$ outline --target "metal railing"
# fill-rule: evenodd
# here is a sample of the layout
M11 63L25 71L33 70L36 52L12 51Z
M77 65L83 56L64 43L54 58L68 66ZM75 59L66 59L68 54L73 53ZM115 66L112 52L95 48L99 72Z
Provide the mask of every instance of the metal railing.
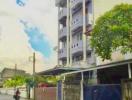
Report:
M132 100L132 79L128 79L126 80L122 80L122 100Z

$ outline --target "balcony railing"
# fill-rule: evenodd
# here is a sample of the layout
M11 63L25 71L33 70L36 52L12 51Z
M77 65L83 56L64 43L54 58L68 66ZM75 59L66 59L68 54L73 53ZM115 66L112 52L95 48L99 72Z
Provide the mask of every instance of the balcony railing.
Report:
M59 38L62 39L62 38L67 36L67 28L65 27L60 30Z
M55 2L56 6L61 6L62 8L65 4L66 6L66 0L56 0Z
M72 63L73 67L81 68L81 66L83 62L83 60L79 60L81 61L73 61L73 65Z
M78 4L80 4L84 1L82 0L71 0L71 4L73 8L74 7Z
M83 0L71 0L71 3L72 7L71 5L72 8L77 7L77 5L84 3L83 2ZM85 1L87 2L88 0Z
M92 50L92 49L90 45L90 37L87 41L87 51L91 52Z
M76 15L74 18L73 16L72 26L72 30L76 30L78 28L83 26L83 16L80 14Z
M83 50L83 41L81 40L77 42L75 42L73 43L72 48L72 54L79 53L77 52L82 52Z
M66 48L63 48L59 50L59 59L61 59L66 58L67 54L67 52Z
M61 19L67 16L67 8L63 8L62 10L61 8L59 15L59 19Z
M73 15L72 25L71 29L72 27L72 31L75 31L81 29L83 26L83 15L82 17L81 13L78 14L74 16ZM86 19L86 25L88 30L86 31L91 31L92 29L92 25L91 27L92 23L92 18L91 20L87 14Z
M95 64L95 58L93 54L92 53L91 57L87 57L87 63L88 65L92 65Z

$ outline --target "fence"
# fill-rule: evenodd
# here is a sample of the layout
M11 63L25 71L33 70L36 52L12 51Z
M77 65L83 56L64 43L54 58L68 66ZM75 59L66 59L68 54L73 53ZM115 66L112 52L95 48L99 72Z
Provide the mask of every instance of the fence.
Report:
M120 85L112 84L106 84L108 85L103 84L102 85L90 86L84 85L84 100L121 100L121 86Z
M36 88L35 91L35 100L56 100L56 87L45 87L41 88Z
M15 90L13 89L15 88L0 88L0 93L3 94L14 95ZM24 98L28 97L27 96L26 89L19 89L20 91L20 96ZM32 98L32 93L31 96Z
M132 79L128 79L130 80L122 80L122 100L132 100Z
M57 93L57 100L62 100L62 91L63 93L62 88L62 81L59 81L57 85L58 90Z
M74 79L71 83L71 81L67 82L64 82L63 85L63 100L80 100L80 95L81 97L80 93L81 95L81 88L80 81L76 81Z
M80 100L80 90L81 90L79 85L66 85L68 86L64 86L64 92L63 90L64 94L63 92L64 98L62 99L67 100Z

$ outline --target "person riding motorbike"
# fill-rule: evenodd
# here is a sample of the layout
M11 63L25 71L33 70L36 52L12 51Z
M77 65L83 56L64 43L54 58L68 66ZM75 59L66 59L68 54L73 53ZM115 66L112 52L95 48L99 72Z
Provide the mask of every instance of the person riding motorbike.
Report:
M20 100L20 92L18 88L15 93L14 98L16 100Z

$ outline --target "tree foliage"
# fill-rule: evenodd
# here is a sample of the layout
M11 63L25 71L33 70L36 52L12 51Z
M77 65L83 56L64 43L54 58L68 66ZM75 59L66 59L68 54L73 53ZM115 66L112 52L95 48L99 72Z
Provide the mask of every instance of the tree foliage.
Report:
M36 84L41 83L45 83L49 84L56 85L59 79L58 77L54 76L38 76L40 75L36 76L35 81L38 83Z
M25 78L26 80L25 76L18 75L16 76L15 76L12 78L4 81L4 87L10 87L23 86L25 83Z
M35 77L35 81L33 81L33 77L31 76L27 76L17 75L12 78L4 81L4 87L10 87L21 86L26 85L32 87L35 85L39 84L40 83L44 83L49 84L56 85L59 79L60 78L58 78L55 76L42 76L36 75Z
M95 51L103 60L107 59L111 59L111 55L113 51L118 50L120 50L122 54L124 54L128 52L132 53L132 4L122 4L115 6L113 9L107 12L102 16L97 19L96 24L91 35L92 36L91 41L91 45L95 50Z

